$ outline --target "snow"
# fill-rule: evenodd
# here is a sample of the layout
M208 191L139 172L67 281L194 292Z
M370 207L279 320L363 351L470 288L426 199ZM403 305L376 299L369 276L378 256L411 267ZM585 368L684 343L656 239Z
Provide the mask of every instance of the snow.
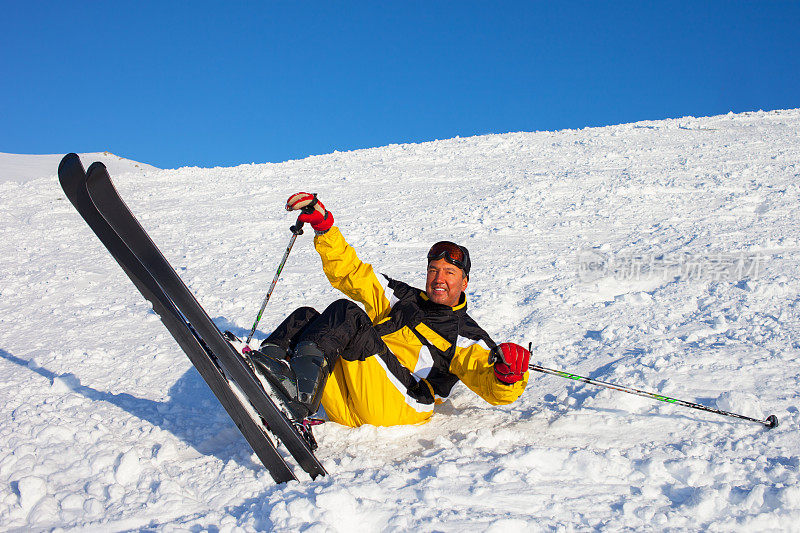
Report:
M315 531L382 530L469 531L670 530L800 531L800 392L800 281L797 207L800 196L800 109L645 122L592 129L480 136L332 154L282 163L207 169L110 168L118 189L150 234L219 326L245 336L289 240L292 217L283 210L284 199L297 190L317 191L360 256L393 277L422 285L425 250L439 238L467 245L474 260L469 292L471 314L497 341L532 342L534 363L756 417L776 414L782 424L775 429L541 374L532 375L526 394L509 407L489 407L462 385L426 426L348 429L329 422L314 429L328 477L275 485L216 400L147 304L64 197L55 178L58 158L17 180L0 180L0 269L0 402L0 523L11 529L218 531L293 530ZM326 282L308 232L296 244L259 327L259 339L299 304L323 308L339 296ZM23 157L1 154L0 168L25 165Z

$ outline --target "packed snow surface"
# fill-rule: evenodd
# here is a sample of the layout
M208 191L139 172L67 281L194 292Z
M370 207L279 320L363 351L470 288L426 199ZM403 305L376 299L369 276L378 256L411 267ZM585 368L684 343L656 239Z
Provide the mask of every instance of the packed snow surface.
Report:
M298 190L317 192L360 257L392 277L423 286L426 248L439 239L454 240L469 247L474 263L468 291L471 315L498 341L531 342L533 363L760 418L776 413L782 424L776 429L536 373L523 396L511 406L491 407L461 385L426 426L348 429L329 422L316 428L320 458L330 475L276 486L160 321L65 198L56 179L56 158L39 179L0 181L0 219L2 223L0 309L0 524L9 529L160 530L459 531L680 530L800 530L800 298L800 231L800 109L648 122L580 130L492 135L338 153L282 163L221 168L139 169L111 174L124 199L220 328L246 335L291 235L284 200ZM259 328L261 339L294 307L309 304L321 309L340 296L327 284L308 232L297 242Z

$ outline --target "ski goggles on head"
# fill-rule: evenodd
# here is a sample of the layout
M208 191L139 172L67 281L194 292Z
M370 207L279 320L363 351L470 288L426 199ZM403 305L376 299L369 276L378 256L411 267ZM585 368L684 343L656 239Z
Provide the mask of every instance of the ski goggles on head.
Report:
M462 270L468 278L471 264L468 250L464 247L449 241L440 241L432 246L427 255L427 259L429 263L434 260L438 259L442 259L456 266Z

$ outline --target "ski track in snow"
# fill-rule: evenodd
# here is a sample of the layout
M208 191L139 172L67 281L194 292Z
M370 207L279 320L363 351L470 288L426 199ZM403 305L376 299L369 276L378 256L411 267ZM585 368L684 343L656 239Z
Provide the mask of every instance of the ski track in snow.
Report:
M774 412L782 424L774 429L535 373L523 397L508 407L490 407L461 385L426 426L348 429L329 423L315 429L328 477L275 485L166 329L65 198L55 178L0 182L0 268L0 401L0 522L4 529L161 530L455 531L684 530L800 530L799 298L800 109L647 122L592 129L480 136L332 154L283 163L208 169L149 170L111 176L129 206L220 328L246 335L290 236L284 200L297 189L317 192L360 257L391 276L422 287L427 247L438 239L452 239L469 247L474 261L469 293L471 315L498 341L532 342L534 363L762 418ZM724 254L761 254L765 259L758 275L718 279L705 275L578 278L578 253L586 249L619 257L682 254L709 259ZM322 308L340 296L326 282L308 232L297 242L259 328L259 339L299 304Z

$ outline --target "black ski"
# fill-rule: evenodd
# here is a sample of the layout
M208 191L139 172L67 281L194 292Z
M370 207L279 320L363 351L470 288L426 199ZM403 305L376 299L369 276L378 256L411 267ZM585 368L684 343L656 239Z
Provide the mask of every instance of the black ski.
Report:
M117 192L104 165L98 162L90 165L86 182L89 196L100 213L134 255L156 280L167 296L186 319L200 339L221 365L225 373L241 390L274 435L280 440L302 468L313 478L327 474L298 429L277 407L261 386L257 377L224 337L138 222Z
M229 384L198 337L152 276L125 245L96 209L89 196L86 187L86 174L77 155L69 154L63 158L58 170L60 183L68 198L141 293L153 306L154 310L209 386L264 465L277 482L284 482L295 478L291 470L275 449L262 427L249 415L239 399L230 388Z
M59 180L68 198L145 298L152 303L154 310L202 376L276 482L284 482L295 478L294 474L274 447L263 426L250 415L251 411L234 391L218 365L216 356L183 313L178 309L159 283L108 223L99 212L90 197L86 186L87 176L77 155L68 153L59 166Z

